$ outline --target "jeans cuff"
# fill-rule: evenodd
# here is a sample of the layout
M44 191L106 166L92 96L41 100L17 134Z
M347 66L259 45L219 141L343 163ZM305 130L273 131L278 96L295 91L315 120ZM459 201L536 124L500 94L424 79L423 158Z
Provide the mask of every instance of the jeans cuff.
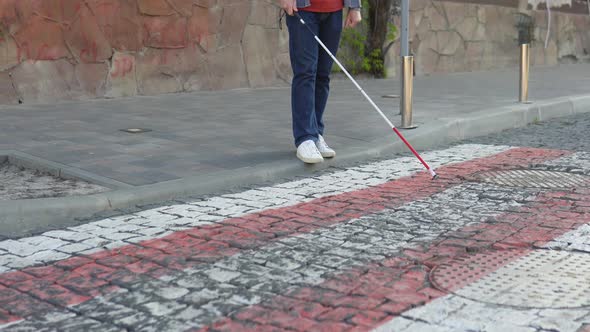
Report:
M305 136L296 140L295 143L296 147L297 147L302 143L308 140L312 140L314 143L318 141L318 137L310 135L306 135L308 136Z

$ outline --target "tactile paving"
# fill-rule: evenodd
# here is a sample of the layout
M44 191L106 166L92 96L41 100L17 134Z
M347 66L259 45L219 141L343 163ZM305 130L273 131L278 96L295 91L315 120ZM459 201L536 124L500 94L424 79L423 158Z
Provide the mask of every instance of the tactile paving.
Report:
M511 170L509 171L492 171L479 174L476 176L476 180L503 186L539 188L550 189L566 189L587 186L590 182L590 177L578 174L563 172L535 170Z
M590 305L590 254L567 252L563 251L539 250L528 252L516 250L504 250L502 251L488 251L464 257L449 264L439 266L432 272L431 279L436 287L475 301L502 305L532 308L574 308Z

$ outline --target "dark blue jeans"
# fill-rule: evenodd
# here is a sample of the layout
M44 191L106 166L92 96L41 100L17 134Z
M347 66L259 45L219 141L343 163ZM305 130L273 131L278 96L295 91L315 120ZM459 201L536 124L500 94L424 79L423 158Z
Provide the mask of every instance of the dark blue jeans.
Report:
M311 32L294 16L287 16L287 24L289 33L290 58L294 75L292 83L292 110L293 132L296 146L307 140L317 141L319 135L323 135L324 131L323 115L326 105L329 93L330 73L333 65L333 61L317 42ZM323 42L333 54L336 54L339 45L342 28L342 11L330 13L320 13L308 12L300 10L299 14L307 24Z

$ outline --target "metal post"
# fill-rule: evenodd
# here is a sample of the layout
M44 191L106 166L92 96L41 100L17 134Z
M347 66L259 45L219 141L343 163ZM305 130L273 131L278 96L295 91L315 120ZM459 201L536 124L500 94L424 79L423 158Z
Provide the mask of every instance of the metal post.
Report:
M413 98L413 78L414 60L409 51L409 20L410 4L409 0L402 0L401 17L401 66L401 73L400 77L401 83L401 87L400 110L402 121L400 128L407 129L413 129L417 127L412 124Z
M401 55L402 57L411 55L409 53L409 8L410 10L409 0L402 0L401 7Z
M401 21L400 32L401 36L400 41L400 54L403 63L403 56L409 56L409 7L409 0L402 0L401 5ZM401 73L400 78L402 83L401 88L402 92L401 96L394 94L384 95L383 98L402 98L404 89L403 84L404 78L404 66L402 62ZM400 114L402 114L402 110L400 107ZM400 101L400 106L402 102L404 101Z
M530 44L521 44L520 55L520 69L519 100L522 103L531 103L528 101L529 87L529 82L530 60Z

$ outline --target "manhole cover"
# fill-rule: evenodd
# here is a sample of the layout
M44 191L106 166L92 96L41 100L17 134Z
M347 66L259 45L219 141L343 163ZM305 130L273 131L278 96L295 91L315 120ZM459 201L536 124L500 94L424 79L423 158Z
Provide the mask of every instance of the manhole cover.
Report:
M510 171L494 171L482 173L476 176L476 180L488 183L491 183L503 186L518 187L527 187L553 189L565 189L584 186L588 184L590 179L589 177L582 175L563 172L532 170L512 170Z
M533 308L575 308L590 305L590 255L563 251L539 250L529 252L518 250L503 250L501 251L489 251L463 257L448 264L442 265L433 270L431 274L431 279L435 287L475 301L510 306Z

